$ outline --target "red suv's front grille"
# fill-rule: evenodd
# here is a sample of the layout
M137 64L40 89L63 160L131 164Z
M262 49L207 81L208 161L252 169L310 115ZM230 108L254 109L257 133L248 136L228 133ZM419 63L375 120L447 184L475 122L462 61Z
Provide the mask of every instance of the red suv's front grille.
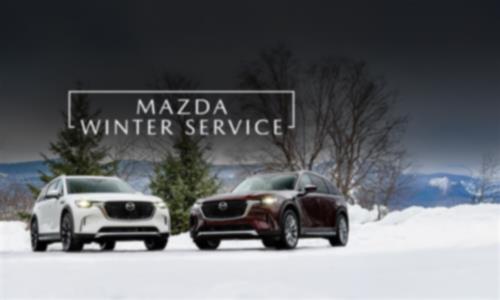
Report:
M218 201L212 201L206 202L202 204L202 211L204 216L208 218L216 218L220 219L227 218L235 218L243 216L246 210L247 206L247 202L244 200L229 200L227 201L223 200Z

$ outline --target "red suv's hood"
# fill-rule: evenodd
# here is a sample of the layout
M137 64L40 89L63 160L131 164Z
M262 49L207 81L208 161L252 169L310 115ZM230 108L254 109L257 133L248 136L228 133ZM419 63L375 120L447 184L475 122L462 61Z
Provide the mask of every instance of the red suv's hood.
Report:
M248 193L228 193L215 195L205 198L199 200L200 202L218 200L223 200L227 201L236 200L245 200L260 199L265 196L269 195L273 195L279 197L288 199L292 198L296 196L298 192L293 190L285 190L283 191L263 191Z

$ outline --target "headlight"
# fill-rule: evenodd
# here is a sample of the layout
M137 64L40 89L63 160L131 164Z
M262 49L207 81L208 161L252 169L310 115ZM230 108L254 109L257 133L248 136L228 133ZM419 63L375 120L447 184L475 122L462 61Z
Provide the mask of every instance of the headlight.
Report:
M166 209L167 207L166 203L162 201L157 201L156 203L155 201L155 206L160 209Z
M77 207L82 208L89 208L94 204L91 201L87 200L78 200L74 203L76 203Z
M267 205L272 205L277 202L278 199L276 197L272 196L266 196L261 199L262 204Z
M195 202L192 207L191 209L193 210L197 210L201 208L201 204L197 202Z

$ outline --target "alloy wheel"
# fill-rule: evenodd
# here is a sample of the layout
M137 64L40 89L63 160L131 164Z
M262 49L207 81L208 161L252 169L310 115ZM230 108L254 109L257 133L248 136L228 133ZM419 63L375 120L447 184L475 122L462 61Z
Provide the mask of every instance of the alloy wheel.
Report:
M338 227L339 225L339 230L338 235L339 233L339 238L340 242L344 245L347 243L348 235L348 227L346 219L342 216L339 221Z
M61 227L61 237L64 250L68 250L70 248L72 236L72 226L71 221L68 216L69 215L65 215L62 222Z
M36 249L38 244L38 229L37 222L35 221L33 221L31 225L31 244L33 249Z
M40 241L40 235L38 227L38 223L36 219L33 219L30 226L30 232L31 246L33 251L37 252L41 251L45 251L47 248L48 243L43 241Z
M297 243L298 239L298 227L297 220L293 213L290 213L286 215L285 224L285 238L287 243L290 247L294 247Z

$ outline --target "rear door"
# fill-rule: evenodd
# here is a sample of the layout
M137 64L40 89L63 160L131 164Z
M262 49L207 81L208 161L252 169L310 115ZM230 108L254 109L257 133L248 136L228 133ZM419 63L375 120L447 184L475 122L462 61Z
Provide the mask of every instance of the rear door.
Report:
M37 218L38 226L39 233L48 233L50 230L49 223L48 208L48 204L46 200L45 195L47 190L47 186L45 186L41 191L39 196L37 200L36 209L35 213Z
M47 222L49 233L59 233L58 222L59 215L58 214L59 197L56 198L47 198L45 202L46 202L47 216ZM62 188L61 179L57 179L49 185L47 190L47 194L54 193L58 193L56 194L62 195Z
M333 185L330 181L326 181L329 191L330 198L332 199L331 204L330 203L331 207L330 215L329 220L328 218L331 227L336 227L337 217L337 212L340 205L344 202L344 198L334 184Z
M322 229L327 231L334 227L335 216L334 215L336 203L336 200L330 192L327 181L323 178L314 174L311 174L311 178L313 182L313 184L317 186L317 190L318 194L317 198L318 204L318 221L317 228Z
M320 223L319 207L318 202L318 193L312 192L298 197L300 207L302 211L302 218L301 222L302 226L305 230L317 227ZM304 191L304 188L308 185L314 185L314 184L309 175L310 174L304 173L299 177L298 188L299 191Z

